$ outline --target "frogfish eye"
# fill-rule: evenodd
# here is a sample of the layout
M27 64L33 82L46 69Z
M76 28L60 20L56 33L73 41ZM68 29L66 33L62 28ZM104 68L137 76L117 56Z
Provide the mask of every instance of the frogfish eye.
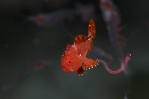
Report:
M69 61L69 65L71 62L72 61Z

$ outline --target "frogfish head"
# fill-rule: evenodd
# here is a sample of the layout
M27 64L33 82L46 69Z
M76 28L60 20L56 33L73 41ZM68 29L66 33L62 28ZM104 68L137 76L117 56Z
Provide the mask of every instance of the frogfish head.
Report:
M73 46L72 46L68 48L67 46L67 48L63 55L62 54L61 62L61 66L63 70L64 71L70 73L68 72L73 72L78 70L82 65L82 62L79 56L78 54L77 56L77 51L75 47Z

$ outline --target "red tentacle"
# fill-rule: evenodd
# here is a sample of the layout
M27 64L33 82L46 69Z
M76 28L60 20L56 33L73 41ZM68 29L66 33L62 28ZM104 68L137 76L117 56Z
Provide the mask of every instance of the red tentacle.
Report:
M127 54L124 61L124 64L121 64L121 67L119 69L115 70L115 71L110 69L108 66L108 65L105 61L101 60L97 60L102 63L103 63L104 66L109 73L113 74L117 74L122 72L128 65L128 63L130 59L131 54Z

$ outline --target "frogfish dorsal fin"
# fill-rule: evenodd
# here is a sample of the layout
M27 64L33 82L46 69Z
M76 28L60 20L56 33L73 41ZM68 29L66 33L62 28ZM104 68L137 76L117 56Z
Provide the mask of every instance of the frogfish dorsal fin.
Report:
M80 34L76 36L74 40L74 45L76 45L86 41L88 37L84 35Z
M88 52L88 47L89 47L91 46L87 44L89 43L85 42L88 40L88 37L84 35L80 35L82 34L78 35L75 37L74 44L76 46L77 50L77 54L80 55L82 54L84 56L85 55L86 57L85 53Z
M94 21L91 19L88 26L88 37L93 38L96 36L96 29Z
M93 41L92 41L88 50L88 52L90 52L93 46Z

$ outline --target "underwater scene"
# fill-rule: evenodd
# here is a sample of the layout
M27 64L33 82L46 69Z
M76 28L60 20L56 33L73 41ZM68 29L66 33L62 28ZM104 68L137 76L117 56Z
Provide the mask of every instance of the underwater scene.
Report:
M149 5L149 1L145 0L9 0L1 0L0 3L0 77L0 99L149 99Z

